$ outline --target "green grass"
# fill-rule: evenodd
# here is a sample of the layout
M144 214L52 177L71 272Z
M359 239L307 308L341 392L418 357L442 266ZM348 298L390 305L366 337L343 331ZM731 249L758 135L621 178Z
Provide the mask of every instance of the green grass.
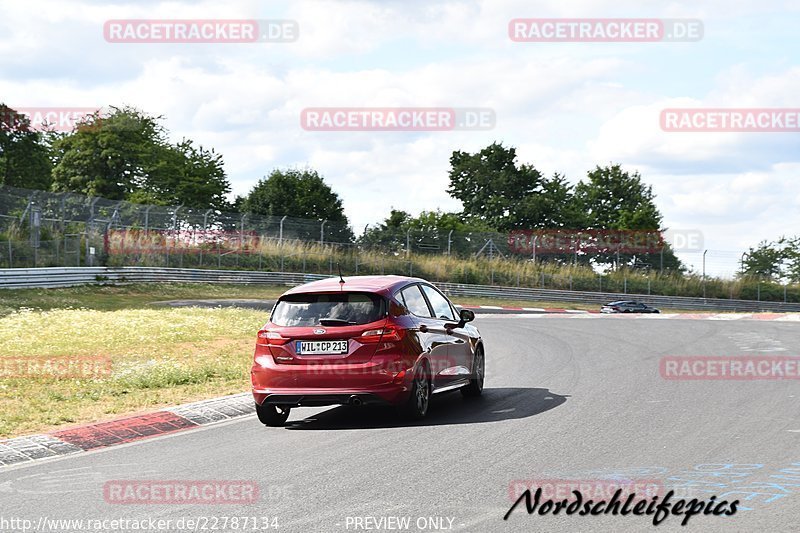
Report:
M0 319L0 364L7 360L45 358L73 363L88 358L108 358L112 363L110 373L84 377L56 377L37 374L0 379L0 436L4 437L51 429L67 424L97 421L125 414L183 402L246 391L255 335L269 317L262 311L228 308L205 309L190 308L100 310L92 309L56 309L45 311L23 310L10 313Z

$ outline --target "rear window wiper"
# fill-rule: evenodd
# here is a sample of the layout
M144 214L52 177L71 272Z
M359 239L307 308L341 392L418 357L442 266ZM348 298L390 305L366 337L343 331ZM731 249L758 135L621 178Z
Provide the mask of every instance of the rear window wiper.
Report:
M344 320L340 319L322 319L319 321L321 326L338 326L357 325L357 322Z

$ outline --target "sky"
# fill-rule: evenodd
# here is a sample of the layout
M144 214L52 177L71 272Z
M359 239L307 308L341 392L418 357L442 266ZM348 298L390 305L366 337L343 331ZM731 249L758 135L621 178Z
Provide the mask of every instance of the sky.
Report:
M449 159L454 150L474 152L496 141L517 148L520 163L531 163L544 174L562 173L574 184L596 166L617 162L652 186L667 228L702 232L710 274L727 275L735 270L742 253L759 242L800 233L800 132L711 132L663 131L659 119L664 108L797 108L800 91L800 46L797 37L800 3L789 0L712 0L655 2L643 0L465 0L461 1L401 0L182 1L0 0L0 100L14 107L100 107L130 105L161 116L175 141L187 137L222 154L234 194L243 194L274 168L311 167L319 171L343 200L345 211L357 232L384 219L393 207L416 214L423 210L459 211L461 205L447 194ZM703 39L686 42L516 42L509 37L509 21L520 19L700 19ZM491 110L496 120L491 129L448 131L307 131L300 122L304 108L478 108ZM110 43L103 31L108 20L165 20L282 20L294 22L300 33L289 42L223 43ZM678 254L689 265L700 271L702 252Z

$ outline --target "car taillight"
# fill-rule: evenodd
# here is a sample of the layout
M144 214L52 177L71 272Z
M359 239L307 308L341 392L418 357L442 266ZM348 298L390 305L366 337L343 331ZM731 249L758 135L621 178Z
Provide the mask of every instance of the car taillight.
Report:
M364 331L357 340L362 343L367 344L365 343L390 342L400 341L402 338L404 330L392 327L384 327L381 328Z
M284 345L289 342L290 339L285 338L280 335L280 333L271 331L261 330L258 334L258 338L261 339L266 340L267 344L276 345Z

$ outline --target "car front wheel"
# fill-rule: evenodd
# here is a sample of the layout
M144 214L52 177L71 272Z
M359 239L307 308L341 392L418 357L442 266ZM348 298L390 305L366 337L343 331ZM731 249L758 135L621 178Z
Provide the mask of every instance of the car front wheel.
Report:
M278 406L265 404L261 405L256 404L256 411L259 421L267 426L274 427L283 427L289 416L291 409L287 407Z

